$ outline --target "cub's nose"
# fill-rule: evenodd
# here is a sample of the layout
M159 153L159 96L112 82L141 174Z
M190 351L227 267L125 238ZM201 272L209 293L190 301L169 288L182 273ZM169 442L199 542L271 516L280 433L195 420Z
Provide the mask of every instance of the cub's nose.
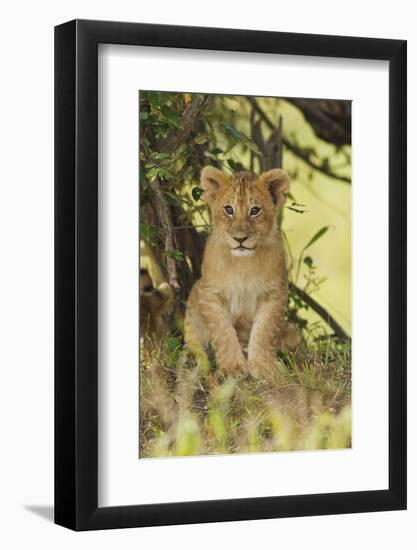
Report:
M234 239L241 245L247 240L248 236L240 237L236 237L235 235Z

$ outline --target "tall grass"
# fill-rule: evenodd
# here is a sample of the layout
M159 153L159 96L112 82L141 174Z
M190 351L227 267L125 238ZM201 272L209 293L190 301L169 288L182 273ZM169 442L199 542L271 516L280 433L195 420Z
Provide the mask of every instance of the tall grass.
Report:
M140 419L139 458L279 451L349 448L351 444L351 345L338 343L328 338L304 343L295 354L279 356L282 367L279 378L267 381L254 379L248 375L224 377L211 357L209 371L200 369L177 338L169 337L157 347L150 342L142 342L140 369Z

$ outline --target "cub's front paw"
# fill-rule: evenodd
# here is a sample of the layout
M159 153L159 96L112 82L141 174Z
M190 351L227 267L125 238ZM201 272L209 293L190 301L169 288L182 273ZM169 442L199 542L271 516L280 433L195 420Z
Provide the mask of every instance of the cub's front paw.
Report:
M292 323L286 322L283 326L281 330L282 335L281 340L281 351L286 352L292 352L296 350L300 345L302 340L300 332L298 328L294 325Z
M278 382L282 381L282 367L278 360L276 359L275 355L268 355L267 354L260 356L256 356L249 359L248 364L249 373L255 378L259 379L263 379L272 382Z
M246 374L248 371L248 365L247 361L243 355L241 357L237 357L232 359L228 359L227 361L223 361L218 365L225 374Z
M256 378L262 378L266 371L270 370L276 361L275 355L268 355L266 354L262 355L258 355L249 358L248 365L249 373Z

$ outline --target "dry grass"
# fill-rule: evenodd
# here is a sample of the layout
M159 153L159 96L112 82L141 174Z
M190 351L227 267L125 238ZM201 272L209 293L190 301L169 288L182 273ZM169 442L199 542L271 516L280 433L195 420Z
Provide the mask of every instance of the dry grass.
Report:
M177 338L169 337L158 348L148 342L141 345L140 390L140 419L139 450L140 458L259 452L347 448L351 447L351 344L340 344L328 339L303 344L294 355L280 355L282 371L276 380L268 381L256 380L248 376L222 378L212 358L209 372L202 372Z

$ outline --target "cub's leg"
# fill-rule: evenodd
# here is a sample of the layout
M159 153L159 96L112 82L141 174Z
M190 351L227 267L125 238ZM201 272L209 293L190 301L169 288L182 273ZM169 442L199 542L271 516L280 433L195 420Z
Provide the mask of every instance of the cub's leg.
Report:
M256 313L250 336L248 351L248 360L249 372L255 377L259 377L266 376L279 366L276 356L277 351L279 350L282 336L280 328L283 322L283 315L284 307L281 299L276 299L261 303Z
M187 347L194 357L201 373L206 374L209 372L210 366L208 357L206 352L209 342L209 335L203 319L199 311L197 294L198 292L198 281L190 293L187 303L184 325L184 338Z
M227 373L238 372L247 372L247 362L243 354L236 331L232 324L230 317L225 305L216 291L208 287L202 287L199 281L192 290L187 307L187 312L188 322L192 327L190 332L203 334L205 338L211 342L214 348L217 366Z

